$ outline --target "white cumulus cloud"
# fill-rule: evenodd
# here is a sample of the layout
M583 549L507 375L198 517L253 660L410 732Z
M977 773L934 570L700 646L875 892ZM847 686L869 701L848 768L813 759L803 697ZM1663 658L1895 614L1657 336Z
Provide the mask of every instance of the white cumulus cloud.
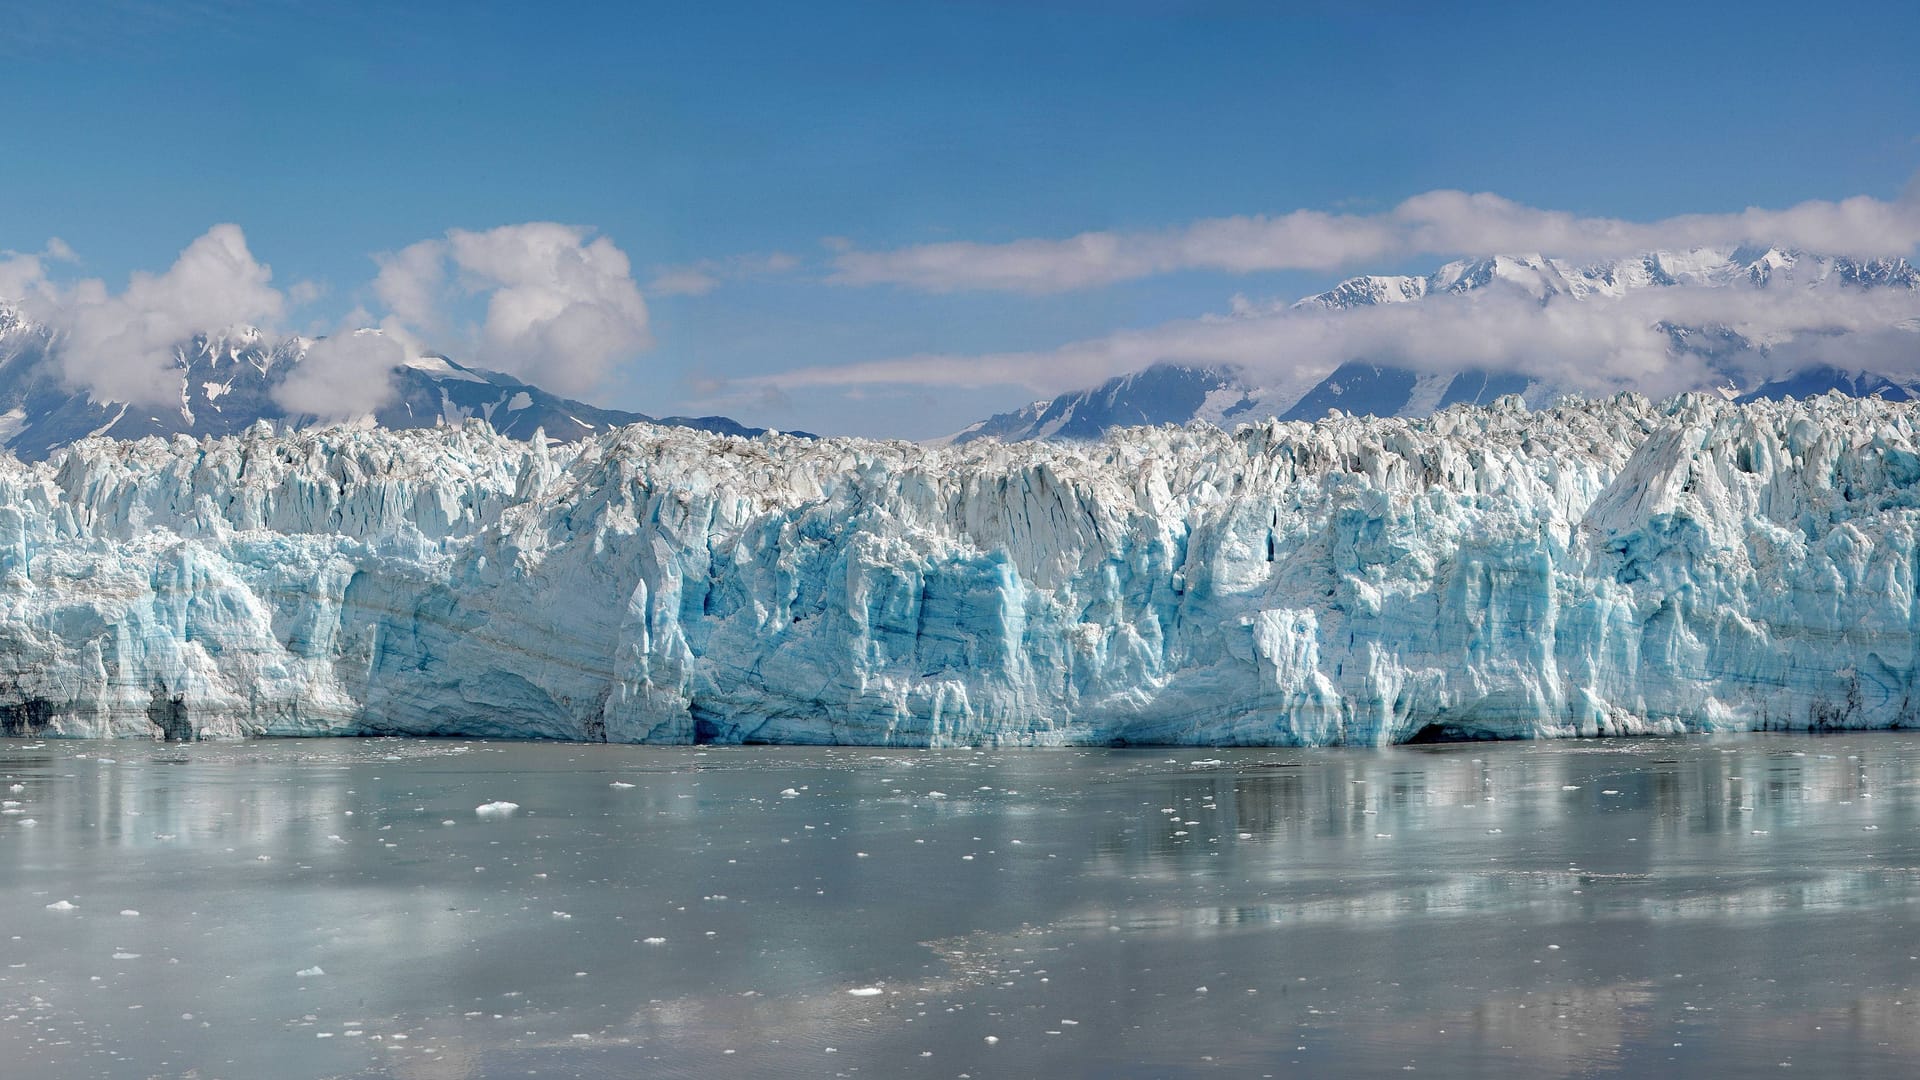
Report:
M42 251L22 253L10 250L0 250L0 301L21 304L35 296L45 294L48 289L46 270L49 262L77 262L77 257L71 248L59 237L49 238Z
M253 258L240 226L221 223L193 241L164 273L134 272L124 290L115 294L100 279L88 279L63 288L42 285L27 301L28 311L62 331L56 354L65 380L102 398L146 405L176 404L182 391L174 354L178 345L198 333L222 331L239 325L265 323L280 317L285 299L271 284L271 268Z
M383 326L409 330L428 340L447 337L459 295L484 296L484 319L466 332L479 364L527 378L562 393L579 394L595 388L614 364L649 346L648 312L626 256L613 242L582 227L537 221L483 231L450 230L445 238L423 241L381 258L374 291L390 314Z
M274 401L291 414L310 414L322 420L343 420L369 415L392 399L394 392L394 371L409 359L409 347L400 339L373 329L348 330L313 341L301 361L271 392Z

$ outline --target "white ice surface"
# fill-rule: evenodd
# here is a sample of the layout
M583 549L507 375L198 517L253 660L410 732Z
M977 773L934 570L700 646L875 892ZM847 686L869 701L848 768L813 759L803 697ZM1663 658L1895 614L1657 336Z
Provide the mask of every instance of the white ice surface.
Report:
M1836 397L1741 407L1700 394L1663 406L1628 397L1528 414L1515 399L1420 420L1345 418L1319 423L1128 430L1098 444L980 443L945 449L852 440L742 439L640 425L557 449L484 430L255 432L224 440L86 441L42 466L0 459L0 722L7 731L67 735L432 733L670 742L1380 744L1421 733L1530 737L1762 728L1883 727L1914 722L1916 526L1920 526L1920 450L1913 406Z

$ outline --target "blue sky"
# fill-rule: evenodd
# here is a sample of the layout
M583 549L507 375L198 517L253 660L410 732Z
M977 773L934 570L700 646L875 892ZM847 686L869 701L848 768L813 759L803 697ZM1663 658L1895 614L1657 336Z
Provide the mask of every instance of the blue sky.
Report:
M280 313L287 329L328 329L355 310L381 315L372 256L461 230L543 221L589 226L624 252L645 303L645 347L631 339L590 384L594 401L656 413L712 408L773 425L923 438L1025 400L1030 385L740 388L739 380L791 369L931 356L1025 353L1229 310L1230 297L1293 298L1355 272L1433 266L1444 254L1390 249L1373 262L1235 271L1183 264L1064 290L831 281L840 255L957 242L991 245L1088 233L1154 234L1206 219L1310 210L1368 216L1436 188L1495 193L1524 206L1637 222L1860 196L1894 201L1920 167L1919 18L1910 4L1489 5L1114 3L570 5L26 3L0 45L9 162L0 171L0 248L32 252L57 235L80 257L49 272L122 284L134 269L161 270L213 224L235 222L279 289L311 282L319 296Z

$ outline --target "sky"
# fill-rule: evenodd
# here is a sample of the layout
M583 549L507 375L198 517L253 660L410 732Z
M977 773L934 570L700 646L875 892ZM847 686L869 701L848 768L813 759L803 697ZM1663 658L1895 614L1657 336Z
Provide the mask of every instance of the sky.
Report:
M1920 94L1913 91L1920 22L1913 4L1516 4L1027 2L535 5L16 0L0 40L0 99L9 103L0 202L0 292L70 329L68 378L127 399L160 394L168 338L224 319L329 339L310 377L287 390L345 415L369 407L379 371L403 351L438 351L604 405L657 414L724 412L750 424L919 439L1155 359L1214 359L1310 366L1357 340L1376 350L1433 332L1429 325L1306 326L1273 312L1352 273L1427 271L1451 258L1520 249L1584 259L1650 246L1788 241L1864 255L1911 256L1920 237ZM1561 347L1576 365L1614 328L1564 321L1513 330L1509 351ZM1735 315L1867 328L1904 314L1875 309ZM1446 332L1466 339L1515 310L1455 313ZM1637 339L1604 352L1612 371L1649 374Z

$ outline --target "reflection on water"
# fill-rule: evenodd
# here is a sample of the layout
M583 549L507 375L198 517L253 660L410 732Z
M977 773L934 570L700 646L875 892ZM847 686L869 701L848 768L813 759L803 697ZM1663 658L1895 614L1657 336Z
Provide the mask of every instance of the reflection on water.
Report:
M0 891L12 927L0 942L0 1055L7 1077L330 1076L464 1080L498 1076L1111 1075L1648 1074L1742 1075L1787 1064L1859 1075L1900 1075L1917 1051L1920 736L1883 734L1316 751L899 751L866 749L648 748L384 740L176 745L0 741Z

